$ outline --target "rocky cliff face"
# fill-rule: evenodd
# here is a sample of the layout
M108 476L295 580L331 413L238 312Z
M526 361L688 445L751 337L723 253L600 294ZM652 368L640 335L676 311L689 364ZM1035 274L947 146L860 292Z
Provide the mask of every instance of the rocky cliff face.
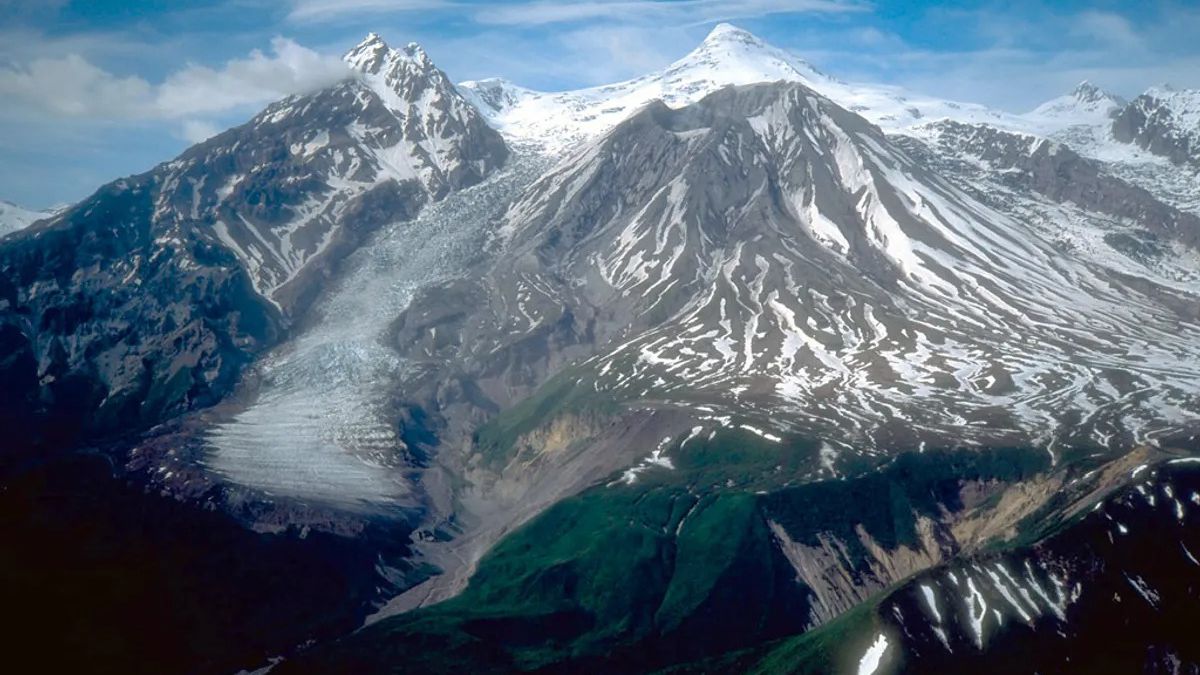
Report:
M1198 474L1185 460L1170 460L1158 467L1134 466L1132 484L1091 505L1073 524L1034 546L955 562L918 576L890 595L878 606L879 632L888 644L879 672L1011 672L1015 669L1042 672L1195 672L1200 666L1200 654L1183 627L1195 621L1198 600L1194 580L1200 566L1194 552L1200 544L1194 527L1187 524L1200 504Z
M149 424L188 407L215 402L252 355L277 338L283 326L280 313L255 292L247 275L229 251L193 230L167 240L159 238L151 225L156 178L146 175L112 184L51 222L11 238L0 249L1 288L0 329L5 345L2 369L5 427L16 432L5 438L6 457L39 444L61 445L86 437Z
M995 178L1020 191L1040 194L1057 203L1069 203L1096 213L1122 219L1165 241L1176 241L1194 249L1200 245L1200 216L1171 207L1146 190L1108 173L1103 162L1082 157L1065 144L1032 136L1008 132L984 125L974 125L945 120L928 125L933 147L942 157L967 158L981 163ZM971 171L965 167L956 166L954 172Z
M1122 142L1132 143L1154 154L1168 158L1174 164L1200 166L1200 92L1187 90L1177 91L1167 88L1154 88L1134 99L1115 116L1112 126L1113 137Z

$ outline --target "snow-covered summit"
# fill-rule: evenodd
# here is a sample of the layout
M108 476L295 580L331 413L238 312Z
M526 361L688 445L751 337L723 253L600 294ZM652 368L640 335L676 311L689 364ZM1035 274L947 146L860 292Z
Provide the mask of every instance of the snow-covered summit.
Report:
M39 220L50 217L55 214L57 210L41 211L27 209L6 200L0 200L0 237L24 228Z
M1141 97L1152 99L1157 102L1159 107L1169 112L1181 131L1200 134L1200 90L1192 89L1177 89L1167 84L1149 88Z
M1026 115L1033 123L1051 130L1078 125L1108 124L1116 113L1127 104L1125 100L1085 80L1069 93L1050 100L1042 104Z
M944 118L1014 127L1028 126L1021 118L976 104L961 103L913 94L897 87L842 82L825 74L792 52L770 45L748 31L722 22L691 52L661 70L623 82L564 92L538 92L498 78L460 83L463 94L475 104L495 127L512 140L536 143L551 151L563 150L581 140L602 134L638 109L657 98L675 109L696 101L725 86L780 81L799 82L890 131L907 130L925 122Z
M372 32L367 35L365 39L345 54L343 58L354 70L366 73L378 72L389 53L390 49L384 40L376 33Z
M644 79L662 80L664 84L664 102L672 106L676 99L688 97L688 85L712 84L714 89L724 86L774 81L797 81L813 88L820 88L820 84L836 82L804 60L785 50L770 45L748 31L726 23L721 23L714 27L697 48L662 71L633 81Z
M475 157L482 146L484 155L504 156L503 143L482 117L480 110L465 98L419 44L411 42L400 48L392 48L378 33L371 33L342 57L360 81L400 123L403 138L386 140L395 144L381 152L381 161L391 167L395 176L417 176L436 197L445 193L445 177L465 172L473 174L490 161L468 170L466 158ZM361 136L370 143L378 142L360 121L348 131ZM466 147L466 138L485 139L480 147Z
M1112 128L1113 135L1118 141L1129 143L1179 166L1190 166L1193 170L1200 169L1200 90L1177 90L1167 87L1153 87L1136 98L1115 117Z
M1092 103L1114 103L1121 106L1124 102L1122 98L1099 87L1087 80L1082 80L1072 92L1072 96L1077 100L1081 102Z
M395 89L406 79L417 77L445 78L444 74L439 70L425 51L418 43L412 42L399 49L392 48L376 33L372 32L367 35L365 39L343 56L344 61L364 79L370 83L375 81L384 83L388 89Z

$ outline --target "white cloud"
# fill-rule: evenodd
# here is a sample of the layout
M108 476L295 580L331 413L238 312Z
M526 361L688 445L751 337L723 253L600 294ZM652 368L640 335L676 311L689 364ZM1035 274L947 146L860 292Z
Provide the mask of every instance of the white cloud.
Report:
M693 40L683 31L627 26L591 26L584 28L566 31L556 37L562 47L576 77L585 82L608 83L640 75L663 67L694 47Z
M221 127L209 121L194 119L189 119L183 121L179 136L190 143L199 143L209 139L218 134L222 131Z
M311 21L329 18L336 15L416 11L455 8L454 4L446 0L293 0L289 19L299 21Z
M1085 11L1076 16L1069 30L1076 36L1097 42L1100 46L1112 45L1124 48L1131 48L1140 49L1143 45L1143 40L1128 20L1122 16L1108 12L1094 11Z
M313 91L347 77L350 71L341 59L321 55L288 39L276 37L271 43L273 54L269 56L255 49L248 58L231 60L219 69L197 66L190 66L172 75L156 90L155 105L162 115L170 118L199 114L221 112L249 105L259 105L292 94Z
M24 67L0 69L0 96L12 105L22 103L46 112L66 116L126 117L137 116L149 105L153 95L153 87L141 77L119 77L95 66L75 53L59 58L37 58Z
M285 38L274 38L270 56L255 49L247 58L231 60L218 69L193 64L170 75L161 84L153 85L141 77L116 75L93 64L77 54L51 58L38 58L23 66L0 67L0 98L35 113L106 119L179 119L229 111L250 106L257 106L292 94L315 90L348 76L349 72L341 59L319 54Z

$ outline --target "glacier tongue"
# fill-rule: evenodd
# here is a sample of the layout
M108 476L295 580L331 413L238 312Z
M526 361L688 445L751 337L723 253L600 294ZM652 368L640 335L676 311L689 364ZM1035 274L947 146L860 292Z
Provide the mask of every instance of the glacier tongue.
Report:
M384 341L388 325L407 305L416 290L459 273L469 261L480 255L492 218L529 181L542 164L535 158L513 157L507 167L479 185L455 193L425 208L414 221L396 223L382 230L375 239L347 261L350 272L314 310L321 318L311 328L263 360L256 368L260 385L255 400L233 419L210 430L208 466L232 482L277 496L317 500L346 506L412 503L416 495L403 476L402 444L386 408L394 383L404 372L404 364Z

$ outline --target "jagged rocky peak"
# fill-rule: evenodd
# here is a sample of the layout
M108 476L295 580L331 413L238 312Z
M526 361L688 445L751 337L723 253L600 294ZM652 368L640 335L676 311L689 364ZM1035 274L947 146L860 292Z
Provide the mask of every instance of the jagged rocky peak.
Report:
M433 66L432 62L427 53L419 43L414 42L410 42L403 48L402 53L412 61L425 66Z
M1087 80L1082 80L1072 92L1072 96L1077 100L1081 102L1121 101L1120 97L1110 93Z
M20 311L0 300L0 328L20 360L15 371L0 364L0 387L12 392L9 416L38 420L37 434L52 428L56 402L69 394L50 380L68 383L85 403L75 414L88 423L71 431L80 437L151 426L167 416L219 400L233 384L241 367L280 337L281 330L310 306L336 263L360 246L379 227L414 218L427 203L480 182L508 159L507 145L417 45L395 50L374 33L345 55L347 65L358 73L324 89L276 101L245 124L222 133L143 174L111 183L58 217L8 237L0 251L0 287L21 289ZM88 311L64 314L63 307L86 296ZM153 340L131 327L156 326ZM82 280L72 265L95 266ZM27 378L27 372L52 374L50 379Z
M1190 134L1200 133L1200 89L1179 89L1167 83L1163 83L1149 88L1141 95L1134 99L1134 103L1146 110L1157 111L1161 114L1170 116L1181 133Z
M365 39L345 54L343 58L353 69L366 73L373 73L378 72L390 51L389 47L378 33L370 32Z
M1126 106L1115 116L1112 129L1113 136L1119 141L1134 144L1152 153L1165 157L1175 164L1200 167L1200 90L1178 90L1165 83L1149 89Z
M448 189L474 183L502 163L507 156L507 149L498 134L488 125L479 109L468 101L418 43L411 42L402 48L392 48L376 33L372 33L343 56L348 65L359 73L359 79L400 122L407 154L413 156L418 175L434 197L443 196Z
M446 138L481 119L478 110L466 101L444 72L439 69L427 53L419 44L412 42L400 49L392 48L376 33L369 33L363 41L345 54L344 58L350 67L360 73L360 79L381 98L392 112L411 122L406 125L406 133L411 137ZM445 126L455 126L453 131Z
M1105 124L1126 105L1126 100L1084 79L1069 93L1050 100L1037 107L1030 115L1034 120L1052 123L1056 126L1080 124L1084 125Z
M1195 129L1200 126L1200 90L1196 89L1177 88L1168 83L1164 83L1147 89L1139 98L1158 101L1162 105L1171 109L1172 113L1191 129Z
M431 84L437 89L450 90L454 89L446 75L437 67L424 49L417 42L410 42L400 49L391 48L377 33L372 32L355 47L347 52L343 58L350 67L359 72L368 83L383 84L382 89L389 90L405 98L419 93Z

